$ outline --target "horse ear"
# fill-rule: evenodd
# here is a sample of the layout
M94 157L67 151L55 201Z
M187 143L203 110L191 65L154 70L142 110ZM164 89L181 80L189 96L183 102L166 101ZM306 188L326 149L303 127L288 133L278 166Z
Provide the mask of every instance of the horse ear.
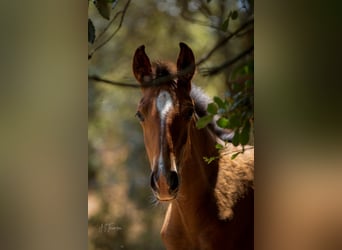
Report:
M194 74L195 70L195 60L194 55L192 51L186 44L181 42L179 45L180 47L180 52L177 61L178 80L178 84L183 87L189 92L190 92L191 88L191 80Z
M143 45L138 48L137 49L134 55L133 62L133 71L134 75L138 82L142 84L148 82L153 79L152 78L152 69L150 61L148 57L145 52L145 46Z

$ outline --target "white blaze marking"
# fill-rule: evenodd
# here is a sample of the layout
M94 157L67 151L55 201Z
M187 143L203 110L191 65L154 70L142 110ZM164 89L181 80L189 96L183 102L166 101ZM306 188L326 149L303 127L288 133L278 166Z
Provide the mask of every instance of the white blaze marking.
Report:
M164 171L164 165L165 167L163 156L163 143L165 127L166 119L167 114L173 106L173 104L171 96L169 92L165 91L161 91L158 96L157 99L156 103L157 109L158 110L161 124L161 131L160 140L161 145L160 154L158 160L158 167L162 174Z
M169 110L172 108L173 104L171 96L167 91L161 91L158 96L156 106L157 104L157 109L159 112L160 118L162 122L163 123L166 116Z

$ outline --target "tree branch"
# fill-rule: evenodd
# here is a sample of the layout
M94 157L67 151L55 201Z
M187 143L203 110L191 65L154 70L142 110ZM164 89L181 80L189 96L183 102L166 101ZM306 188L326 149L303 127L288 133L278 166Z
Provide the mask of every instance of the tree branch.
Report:
M92 80L94 81L106 83L111 85L124 87L139 88L141 87L141 85L129 83L124 83L111 80L99 77L100 76L94 75L90 75L89 77L88 75L88 80Z
M253 45L247 49L232 59L225 62L219 66L207 69L201 69L199 70L202 75L205 76L211 76L215 75L221 71L222 69L226 68L231 65L235 63L242 58L253 51L254 49L254 45Z
M93 50L92 52L88 54L88 60L92 58L92 57L95 52L106 44L114 37L121 27L124 19L124 17L131 1L132 0L128 0L125 5L123 10L120 11L116 13L114 17L109 23L106 27L101 33L96 40L97 42L114 22L119 15L121 15L121 18L119 22L118 26L114 32L103 42L94 49Z
M214 52L221 47L231 39L238 34L243 30L249 26L250 25L254 23L254 18L241 25L236 31L235 31L226 37L224 38L216 44L214 48L205 56L197 62L196 66L198 66L202 64L211 57Z
M143 84L124 83L107 79L101 77L96 75L88 75L88 80L92 80L94 81L106 83L111 85L125 87L138 88L142 88L156 86L165 83L170 82L170 81L175 79L180 76L182 76L188 73L192 69L193 65L175 74L169 75L155 79L153 79L147 82L141 83Z

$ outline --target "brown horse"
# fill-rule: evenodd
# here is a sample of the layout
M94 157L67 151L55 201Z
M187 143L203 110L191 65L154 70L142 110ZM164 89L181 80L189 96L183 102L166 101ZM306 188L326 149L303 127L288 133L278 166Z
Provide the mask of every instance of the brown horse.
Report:
M143 129L145 145L151 168L151 188L156 198L160 201L169 203L161 233L162 239L167 249L236 249L253 249L254 189L253 183L254 173L254 151L252 147L247 149L232 161L231 155L240 149L229 144L224 150L218 151L215 146L220 141L219 137L226 137L225 132L217 128L214 123L203 129L196 129L196 120L205 114L206 106L210 100L195 86L190 83L195 70L195 59L192 51L185 43L180 43L180 52L176 66L160 62L152 64L145 52L145 47L141 46L136 50L133 61L133 71L136 78L141 85L143 96L138 107L137 116L141 123ZM202 157L217 156L221 158L208 164Z

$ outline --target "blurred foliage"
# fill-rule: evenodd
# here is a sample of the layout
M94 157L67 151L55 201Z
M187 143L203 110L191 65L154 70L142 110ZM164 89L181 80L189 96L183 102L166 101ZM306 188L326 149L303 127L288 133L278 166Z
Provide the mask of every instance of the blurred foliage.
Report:
M88 181L89 185L88 198L88 229L89 249L163 249L159 232L161 228L166 207L153 204L149 184L150 168L145 152L141 128L134 116L141 94L139 88L127 88L108 84L98 81L89 80L88 85ZM205 56L223 39L228 36L253 16L253 6L251 1L159 0L131 1L108 1L88 1L88 35L89 65L88 74L124 83L136 84L131 68L133 54L136 48L143 44L146 46L146 51L152 60L164 59L175 62L179 52L178 44L182 41L188 44L193 50L198 61ZM230 65L221 69L214 75L206 76L200 72L208 72L229 59L234 58L253 43L253 24L231 39L230 39L198 66L198 71L194 78L194 82L203 88L209 96L216 96L213 103L209 108L211 114L220 113L225 120L219 121L220 126L239 131L239 141L246 142L246 131L248 126L252 127L253 115L253 54L249 54ZM239 122L234 123L232 116L240 117ZM108 14L99 8L109 8Z
M230 85L230 90L226 92L225 97L222 99L218 96L213 97L213 102L207 106L208 115L201 117L197 122L196 126L200 129L205 127L213 120L215 115L219 115L221 117L215 122L218 126L225 129L229 129L234 131L234 135L232 139L232 144L235 146L242 145L242 151L232 155L232 160L240 153L244 153L244 146L248 144L253 144L254 126L254 76L253 78L254 70L254 62L250 61L235 70L231 73ZM212 157L205 160L209 163L217 157ZM217 144L218 149L222 149L220 144Z

